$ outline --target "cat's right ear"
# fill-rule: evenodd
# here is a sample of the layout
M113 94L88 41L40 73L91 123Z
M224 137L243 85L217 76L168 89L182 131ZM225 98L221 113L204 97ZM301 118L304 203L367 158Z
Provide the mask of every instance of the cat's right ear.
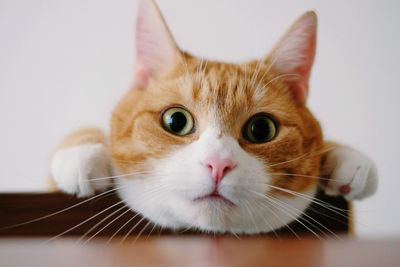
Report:
M138 11L136 24L135 41L136 48L135 71L135 87L140 88L144 88L147 84L149 80L154 79L161 78L169 73L174 67L179 55L179 50L156 4L153 0L140 0L138 7Z
M310 74L315 55L316 46L317 24L317 16L313 11L309 11L301 16L290 28L285 35L281 39L267 58L268 64L272 64L272 68L282 79L288 86L296 102L303 105L306 101L308 93L309 81Z

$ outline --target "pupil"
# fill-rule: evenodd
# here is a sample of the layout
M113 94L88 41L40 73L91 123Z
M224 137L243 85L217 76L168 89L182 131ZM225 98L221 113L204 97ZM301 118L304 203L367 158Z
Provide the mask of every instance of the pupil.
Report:
M183 113L179 112L175 112L169 117L167 122L171 130L175 132L180 132L184 128L187 123L187 121L186 117Z
M267 121L263 119L257 119L252 123L251 128L251 132L255 140L261 141L267 139L270 133L270 129L269 125Z

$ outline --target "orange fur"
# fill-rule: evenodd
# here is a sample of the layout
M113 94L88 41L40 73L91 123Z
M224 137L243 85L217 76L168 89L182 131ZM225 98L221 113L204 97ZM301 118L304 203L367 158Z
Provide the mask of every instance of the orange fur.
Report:
M102 131L100 129L92 127L85 127L87 128L82 128L75 131L65 138L61 144L60 144L59 148L65 148L83 144L95 144L99 143L106 144L107 142L106 137Z
M209 129L218 129L213 139L234 139L248 158L257 159L256 175L264 168L267 176L270 191L263 193L273 197L279 195L289 199L297 198L295 192L310 194L323 179L319 179L321 168L325 155L333 145L323 141L322 131L318 122L305 104L308 91L308 81L314 57L316 40L316 15L312 12L305 13L290 29L268 56L259 60L240 64L226 63L198 58L178 49L155 4L151 1L143 1L139 12L136 36L137 51L135 81L132 87L122 98L113 111L111 120L110 135L106 137L100 130L91 128L78 131L66 138L60 147L64 148L86 144L104 144L111 155L112 164L118 174L128 174L125 181L133 182L142 181L132 179L146 179L146 175L140 176L133 173L151 173L161 163L160 159L168 159L168 154L183 148L199 139ZM250 118L259 113L267 114L277 124L277 133L271 141L259 143L252 143L243 136L243 129ZM165 110L179 105L192 115L194 122L194 130L185 136L171 134L162 127L162 115ZM225 225L229 225L229 210L234 208L230 206L218 213ZM138 186L135 194L124 192L128 195L140 195L142 187ZM246 176L253 169L249 167L242 175ZM94 161L92 170L99 165ZM200 147L205 143L196 143ZM195 157L196 164L200 161ZM243 187L237 190L247 190ZM237 164L247 163L242 161Z
M227 134L236 138L244 150L265 162L267 170L272 173L290 173L304 175L318 176L320 172L321 149L323 144L320 126L309 110L303 105L298 105L293 99L283 79L274 79L278 76L272 70L268 71L270 66L268 60L236 65L198 59L187 54L182 54L182 59L186 63L177 64L171 73L162 79L150 81L148 87L144 89L132 88L123 98L114 111L111 123L111 146L112 156L116 165L122 172L127 173L136 170L138 163L154 158L162 158L174 147L189 143L196 139L208 127L212 117L216 115L221 123L222 134ZM262 144L252 144L242 138L241 129L246 122L254 113L264 112L276 119L279 124L279 134L273 141ZM190 111L196 120L197 129L194 134L183 137L173 135L163 130L160 123L160 115L166 106L181 104ZM302 192L316 184L319 180L296 176L273 176L273 184L287 189ZM304 154L309 154L301 160L289 161ZM286 194L281 191L275 190L274 194ZM267 167L278 163L279 165Z
M307 81L314 56L315 42L315 34L310 37L306 52L309 58L300 71L304 79L299 82L293 79L292 73L283 74L274 67L275 62L274 53L279 50L280 42L270 56L261 60L242 64L232 64L200 59L179 50L165 25L159 25L164 39L171 43L172 57L173 66L160 68L164 71L157 73L154 66L146 66L146 57L143 62L139 60L136 75L138 79L117 105L112 115L109 141L98 129L85 129L71 135L62 143L61 148L87 143L110 143L110 150L114 164L120 173L127 173L150 167L149 160L163 158L174 148L193 142L210 126L210 122L218 121L221 134L234 137L245 151L264 162L266 170L270 173L282 173L313 176L319 176L323 145L322 133L318 122L304 104L307 91L300 88L291 88L293 81L302 87ZM279 127L278 135L270 142L259 144L250 143L242 137L242 129L247 120L255 114L261 112L268 114L275 119ZM194 117L196 130L192 135L182 136L173 135L165 131L161 125L160 117L164 109L173 105L183 105ZM272 175L272 185L299 192L303 192L316 185L318 180L307 177L287 175ZM289 32L298 28L298 22L316 23L316 15L310 11L297 21ZM139 34L147 18L139 16L138 25ZM273 190L274 194L290 195L278 190ZM154 11L147 14L153 16L160 11ZM146 46L145 39L140 41L140 45ZM303 157L300 161L292 159ZM290 35L285 35L282 42ZM149 163L146 167L142 163ZM158 55L157 59L163 59Z

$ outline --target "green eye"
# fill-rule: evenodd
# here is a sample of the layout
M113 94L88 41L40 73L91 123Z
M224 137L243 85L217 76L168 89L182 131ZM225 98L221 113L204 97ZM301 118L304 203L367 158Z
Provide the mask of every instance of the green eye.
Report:
M194 123L192 115L186 110L182 108L178 107L174 107L167 109L162 115L162 124L164 128L164 129L173 134L181 136L187 135L191 133L194 127Z
M257 114L248 120L243 129L243 134L244 138L253 143L262 143L270 141L275 137L277 132L277 128L275 122L271 118L264 114Z

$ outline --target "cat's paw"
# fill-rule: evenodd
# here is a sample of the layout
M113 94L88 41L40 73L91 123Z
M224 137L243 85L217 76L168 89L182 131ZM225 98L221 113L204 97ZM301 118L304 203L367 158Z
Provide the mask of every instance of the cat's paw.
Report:
M377 171L374 162L366 156L356 150L346 147L338 147L328 153L322 169L322 175L329 178L328 182L322 182L321 184L327 195L343 195L347 200L362 199L371 196L376 192L378 184Z
M58 150L53 156L50 169L51 174L56 183L57 187L61 190L70 194L75 194L80 197L86 197L92 195L97 191L105 191L111 184L112 167L111 160L105 147L103 144L86 144Z

